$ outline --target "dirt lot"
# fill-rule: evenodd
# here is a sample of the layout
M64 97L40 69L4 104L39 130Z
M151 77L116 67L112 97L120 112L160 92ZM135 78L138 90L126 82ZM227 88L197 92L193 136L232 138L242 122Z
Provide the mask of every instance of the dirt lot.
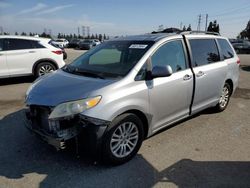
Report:
M52 148L38 139L27 131L22 122L25 92L33 80L32 78L20 78L0 80L0 188L15 187L54 187L153 187L250 187L250 55L241 55L241 70L239 87L232 98L227 110L221 113L212 113L209 111L205 111L196 116L162 132L149 139L144 142L138 155L130 162L121 166L113 167L108 167L100 165L94 165L93 162L83 155L78 159L75 157L74 152L57 152ZM68 50L68 62L85 51Z

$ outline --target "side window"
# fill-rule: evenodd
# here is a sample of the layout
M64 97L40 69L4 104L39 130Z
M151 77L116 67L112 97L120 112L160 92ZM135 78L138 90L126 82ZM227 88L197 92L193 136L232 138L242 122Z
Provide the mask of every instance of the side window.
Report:
M193 62L192 62L194 67L199 66L205 65L216 62L220 61L220 58L218 50L216 43L214 39L191 39L190 42L189 40L191 48L193 57Z
M44 46L39 43L39 41L35 41L31 40L30 43L31 41L32 48L46 48Z
M140 70L135 78L136 82L137 81L146 79L147 69L147 64L145 63Z
M119 51L116 49L103 49L98 52L92 55L89 60L89 64L94 65L101 65L110 64L119 63L121 58L121 51Z
M3 51L3 39L0 39L0 51Z
M182 40L172 41L165 44L158 49L151 57L152 67L157 66L163 66L170 65L174 73L186 69L186 61L183 47Z
M31 43L30 40L16 39L8 39L8 50L18 50L27 49L31 49L33 48Z
M223 39L218 39L218 43L219 43L222 55L224 58L225 59L233 58L234 57L234 53L233 50L230 45L229 45L227 40Z

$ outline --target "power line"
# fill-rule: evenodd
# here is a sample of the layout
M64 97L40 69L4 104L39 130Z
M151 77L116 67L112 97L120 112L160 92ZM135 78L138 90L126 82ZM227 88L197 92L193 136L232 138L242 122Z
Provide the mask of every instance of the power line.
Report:
M247 5L244 6L244 7L232 9L228 11L223 12L218 14L212 15L209 17L214 17L223 16L232 15L232 13L238 13L236 12L243 13L238 11L246 10L250 8L250 4Z

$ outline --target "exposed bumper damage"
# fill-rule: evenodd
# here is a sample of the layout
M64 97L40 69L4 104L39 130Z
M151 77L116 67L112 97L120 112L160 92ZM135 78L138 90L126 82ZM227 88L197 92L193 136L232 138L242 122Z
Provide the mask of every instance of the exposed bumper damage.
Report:
M32 105L27 108L26 113L26 127L30 130L36 134L43 140L49 144L53 146L58 150L66 148L66 142L71 139L79 137L83 135L89 138L89 144L93 144L93 148L98 149L101 142L101 139L106 129L110 122L89 117L81 115L77 115L72 117L65 118L61 118L56 120L49 120L48 117L52 110L48 107L38 106Z

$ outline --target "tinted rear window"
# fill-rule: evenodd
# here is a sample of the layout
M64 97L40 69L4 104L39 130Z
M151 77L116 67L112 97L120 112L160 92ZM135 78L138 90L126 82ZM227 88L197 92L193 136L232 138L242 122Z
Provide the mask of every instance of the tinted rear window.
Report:
M218 49L216 43L214 39L191 39L190 42L193 57L193 61L192 63L194 67L199 66L205 65L216 62L220 61L220 59Z
M16 50L27 49L31 49L33 48L32 46L32 42L31 44L30 40L18 39L9 39L7 40L8 46L8 50Z
M225 59L233 58L234 56L234 52L230 45L229 44L227 40L223 39L218 39L218 42L220 46L222 55L224 58Z
M44 46L39 43L39 41L30 41L32 45L32 48L46 48Z

